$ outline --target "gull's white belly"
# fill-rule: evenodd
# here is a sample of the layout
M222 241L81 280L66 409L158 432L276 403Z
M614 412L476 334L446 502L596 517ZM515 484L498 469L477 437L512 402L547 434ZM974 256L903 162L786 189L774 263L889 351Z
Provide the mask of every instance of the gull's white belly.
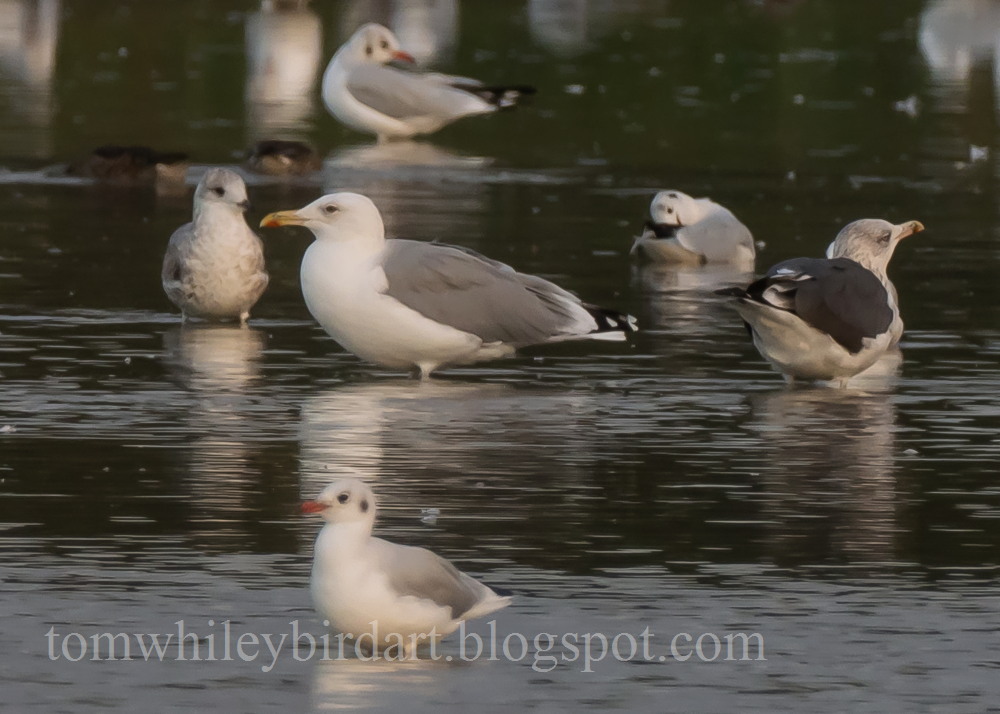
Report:
M328 334L347 350L366 360L391 367L404 368L467 361L480 351L482 340L474 335L428 319L379 291L384 284L384 276L375 256L360 258L354 254L350 244L325 244L319 241L312 244L304 257L301 270L303 296L310 312Z
M388 576L381 568L378 557L363 547L354 551L337 543L336 529L328 526L321 532L316 544L316 551L311 580L311 592L316 608L334 630L354 637L377 630L380 645L389 644L383 639L388 635L401 635L404 639L413 634L425 634L433 631L438 635L445 635L453 631L457 625L449 608L438 605L427 599L399 594L390 586Z

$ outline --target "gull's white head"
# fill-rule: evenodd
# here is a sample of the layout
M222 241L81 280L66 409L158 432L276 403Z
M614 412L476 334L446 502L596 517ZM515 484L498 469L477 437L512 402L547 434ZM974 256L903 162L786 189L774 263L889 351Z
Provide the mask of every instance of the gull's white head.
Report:
M310 514L320 514L328 523L366 523L370 526L374 521L376 510L376 501L373 491L364 483L357 479L344 479L333 483L323 489L315 500L302 502L301 513Z
M920 221L910 221L896 225L880 219L860 219L849 224L842 229L827 249L827 258L846 258L851 259L880 276L884 276L888 264L899 241L925 229Z
M337 59L352 64L385 64L392 61L401 61L414 64L414 58L408 53L401 50L399 42L395 35L387 28L377 23L368 23L359 28L337 52Z
M202 211L209 209L224 208L240 214L249 208L246 186L242 178L236 172L222 168L210 168L205 174L197 186L194 196L194 213L196 218Z
M650 213L653 225L669 227L682 227L700 220L703 210L698 200L679 191L669 190L657 193L653 199L650 208Z
M261 222L260 227L275 227L287 225L301 225L310 229L318 240L328 239L342 241L353 240L384 241L384 225L380 214L374 203L368 197L355 193L341 192L327 195L296 211L281 211L269 214Z

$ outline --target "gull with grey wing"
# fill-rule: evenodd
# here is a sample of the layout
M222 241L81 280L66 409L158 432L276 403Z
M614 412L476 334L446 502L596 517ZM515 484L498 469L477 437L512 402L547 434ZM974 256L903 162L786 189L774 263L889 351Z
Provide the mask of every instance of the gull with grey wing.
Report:
M507 606L511 600L456 569L451 563L426 549L392 543L371 535L376 513L376 497L367 485L356 479L344 479L327 486L315 500L303 503L302 512L319 514L327 521L316 540L311 581L311 589L316 608L333 629L355 639L361 634L378 631L374 649L381 651L397 646L403 655L410 655L420 643L450 634L465 620L483 616Z
M322 97L328 109L339 121L358 131L376 135L380 140L409 138L413 136L432 133L462 117L490 113L515 106L522 95L534 93L534 88L522 85L487 85L476 79L420 71L403 67L414 63L413 57L401 49L397 37L387 28L374 22L361 26L336 53L325 71L322 84Z
M368 361L395 368L417 369L424 378L443 365L471 363L510 356L522 346L579 339L622 340L637 329L633 317L584 303L578 297L540 277L518 273L511 267L467 249L443 244L385 238L383 221L375 205L366 197L351 192L327 195L300 210L271 213L263 219L261 226L301 225L310 229L316 238L304 255L300 272L303 295L310 311L323 328L346 349Z

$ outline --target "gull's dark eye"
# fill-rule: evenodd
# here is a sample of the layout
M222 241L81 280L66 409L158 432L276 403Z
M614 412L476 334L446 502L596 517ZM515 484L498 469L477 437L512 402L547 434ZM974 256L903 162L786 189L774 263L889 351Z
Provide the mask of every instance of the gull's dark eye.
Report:
M342 504L346 504L350 499L350 494L346 492L338 494L337 498L338 502Z
M220 187L215 187L211 189L213 193L214 193L218 196L221 197L225 195L225 189Z
M389 48L389 44L386 40L382 40L380 44L381 48L383 49L387 49Z
M887 243L890 241L892 233L890 232L880 235L878 239L880 243Z
M672 214L674 211L674 209L672 208L667 208L666 213L668 214Z
M331 214L336 213L338 209L335 205L329 204L323 207L323 209L326 214Z
M371 56L373 53L373 48L371 45L367 45L365 51L367 56Z

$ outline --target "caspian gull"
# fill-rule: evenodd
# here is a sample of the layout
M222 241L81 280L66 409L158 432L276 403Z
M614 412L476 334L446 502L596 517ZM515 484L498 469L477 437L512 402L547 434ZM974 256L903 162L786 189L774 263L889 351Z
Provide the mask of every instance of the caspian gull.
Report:
M899 240L924 229L917 220L895 225L880 220L864 219L848 225L837 238L849 238L852 257L790 259L773 266L764 277L744 289L732 288L718 292L738 297L735 307L745 322L757 349L790 383L798 378L808 380L834 380L844 387L849 379L871 366L894 344L894 332L901 323L895 292L886 287L885 268Z
M755 256L755 247L751 233L729 210L707 198L694 198L678 191L670 190L657 193L650 206L651 218L641 236L636 239L632 249L634 255L641 250L651 261L687 265L703 265L707 263L725 263L744 266L751 270Z
M358 131L376 135L380 141L432 133L462 117L493 112L514 106L522 95L535 92L533 87L508 85L487 85L475 79L407 69L390 63L413 63L413 57L400 49L398 40L389 29L379 24L370 23L361 27L336 53L326 69L322 84L322 97L329 111L341 122Z
M169 299L182 310L182 318L194 317L216 320L238 319L242 323L246 323L251 308L261 296L268 283L261 239L246 225L243 213L249 206L245 184L239 175L227 169L210 168L197 186L194 197L193 221L177 229L171 237L164 257L161 276L163 288Z
M462 247L400 239L386 239L380 212L367 197L352 193L338 193L325 196L297 211L280 211L264 217L261 227L300 225L311 229L316 239L305 252L300 271L302 290L308 309L321 326L343 347L363 359L392 368L418 369L423 378L443 365L464 364L510 356L521 346L577 339L625 340L625 334L636 330L634 317L582 303L576 296L539 277L519 273L510 267Z
M422 643L445 636L458 628L462 621L483 616L507 606L511 600L456 569L450 562L423 548L392 543L371 535L376 513L376 499L371 489L358 479L344 479L327 486L316 499L302 503L302 513L318 513L327 521L316 539L311 580L311 591L316 608L335 630L358 642L359 635L377 632L378 641L372 643L375 650L382 651L397 646L396 656L410 655Z

